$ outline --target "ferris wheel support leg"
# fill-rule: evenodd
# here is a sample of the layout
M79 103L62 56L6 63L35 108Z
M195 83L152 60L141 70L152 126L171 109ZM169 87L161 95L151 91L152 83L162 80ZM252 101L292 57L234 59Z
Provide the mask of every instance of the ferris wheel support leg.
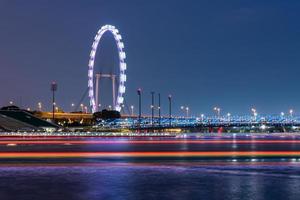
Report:
M99 82L101 75L102 74L96 74L96 92L95 90L96 94L95 93L96 97L96 112L100 111L99 110L99 103L100 105L99 98Z
M112 91L113 101L113 105L114 111L116 109L116 105L115 96L116 95L115 92L115 75L113 75L111 76L112 80Z

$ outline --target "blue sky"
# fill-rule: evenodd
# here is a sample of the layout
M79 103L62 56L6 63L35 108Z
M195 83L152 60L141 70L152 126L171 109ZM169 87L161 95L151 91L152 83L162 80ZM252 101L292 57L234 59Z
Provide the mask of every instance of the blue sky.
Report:
M172 94L174 101L174 112L180 114L180 105L189 106L193 115L202 113L211 114L213 106L219 106L225 112L236 114L248 113L253 105L261 113L279 113L290 108L300 112L299 76L300 72L300 24L299 1L258 0L204 1L189 0L185 1L164 0L140 1L136 0L120 1L115 0L109 1L95 0L81 1L61 0L63 1L30 0L26 1L2 0L0 4L0 88L1 92L0 105L5 105L11 100L26 107L35 107L40 100L46 109L50 107L50 81L57 80L59 87L57 97L58 105L69 111L71 102L78 103L87 86L87 67L90 49L94 36L99 28L105 24L116 25L123 37L127 59L127 89L125 97L128 105L137 105L136 88L143 88L144 112L150 112L150 91L161 92L163 109L167 114L167 95ZM116 68L113 37L106 36L101 40L99 62ZM103 95L103 99L108 98L109 92ZM88 104L87 97L84 103Z

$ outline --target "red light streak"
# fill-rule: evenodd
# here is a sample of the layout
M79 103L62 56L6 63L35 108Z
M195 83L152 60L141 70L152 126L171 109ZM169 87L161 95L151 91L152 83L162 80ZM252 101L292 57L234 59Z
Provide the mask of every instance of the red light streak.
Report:
M0 153L0 158L106 158L113 157L117 158L124 157L137 157L135 158L142 157L266 157L275 157L286 156L284 157L300 156L300 151L241 151L233 152L235 151L223 152L225 151L217 152L208 152L203 151L199 152L4 152Z

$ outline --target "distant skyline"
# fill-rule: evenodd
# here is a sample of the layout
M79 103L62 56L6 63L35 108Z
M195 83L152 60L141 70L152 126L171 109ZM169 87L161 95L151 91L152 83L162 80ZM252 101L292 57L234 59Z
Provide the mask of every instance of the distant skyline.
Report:
M51 105L50 83L54 80L58 83L57 104L69 112L72 103L78 103L87 87L87 74L90 49L95 35L101 26L108 24L116 26L122 35L127 57L127 77L125 98L128 106L133 105L137 108L138 99L136 93L137 88L143 88L143 113L150 113L151 91L161 92L163 113L167 113L167 97L170 93L173 98L173 112L177 115L182 114L179 106L189 106L192 115L198 116L202 113L211 115L215 106L220 107L223 113L242 114L250 114L251 107L255 107L260 114L279 114L293 108L296 114L300 114L299 76L300 72L300 2L293 0L282 1L277 0L229 1L193 1L160 0L146 1L130 0L126 1L118 0L105 1L91 0L87 1L79 0L48 1L32 0L26 1L18 0L1 0L0 5L0 89L1 93L0 106L8 105L11 99L18 105L21 101L24 107L37 108L38 102L42 102L44 108L50 109ZM100 43L101 56L99 58L99 65L117 65L114 40L107 35ZM83 103L88 105L88 97Z

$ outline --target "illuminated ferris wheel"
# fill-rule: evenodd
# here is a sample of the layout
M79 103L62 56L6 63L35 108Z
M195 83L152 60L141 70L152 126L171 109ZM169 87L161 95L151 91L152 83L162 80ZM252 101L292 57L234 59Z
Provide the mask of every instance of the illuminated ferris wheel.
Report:
M124 101L124 97L123 96L125 92L125 88L126 76L125 71L127 67L125 61L126 55L124 51L124 44L121 40L123 39L119 33L118 29L111 25L103 25L98 31L95 37L92 45L92 49L90 53L90 57L88 67L89 67L88 72L88 83L90 103L91 108L93 113L98 111L100 103L99 100L99 80L102 78L110 78L112 82L113 109L120 112L121 111L121 107ZM119 58L119 74L102 74L100 73L94 74L94 66L97 49L99 42L104 33L108 31L114 36L115 41L117 45ZM116 78L118 78L118 87L116 92ZM96 87L94 90L94 78L96 81Z

